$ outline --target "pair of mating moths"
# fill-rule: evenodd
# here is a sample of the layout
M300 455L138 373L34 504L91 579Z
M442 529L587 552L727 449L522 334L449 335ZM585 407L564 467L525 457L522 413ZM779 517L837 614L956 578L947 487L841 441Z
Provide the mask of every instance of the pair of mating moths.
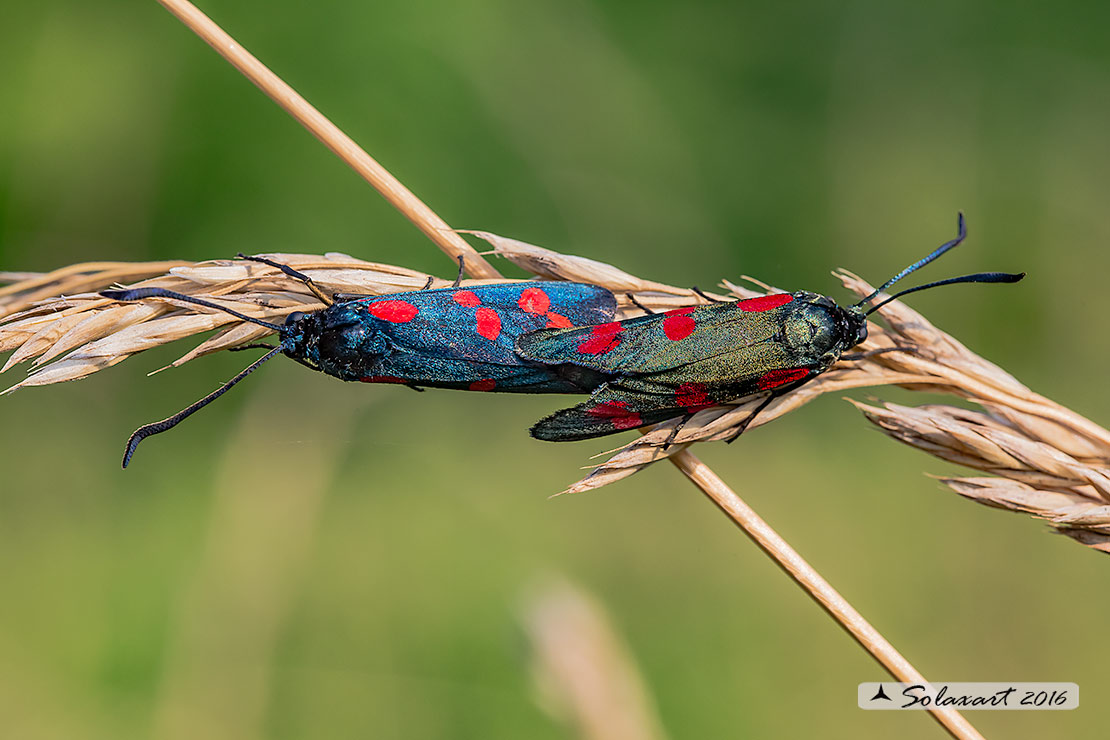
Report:
M122 301L169 298L218 309L277 332L279 345L252 345L270 350L218 390L171 417L139 428L129 439L123 462L125 468L143 438L169 430L229 389L279 352L309 367L344 380L478 391L591 394L588 400L544 418L531 428L532 436L547 441L570 441L599 437L680 417L732 400L762 396L762 402L740 427L737 437L770 401L821 374L867 337L866 317L891 299L923 289L957 283L1012 283L1025 274L983 273L947 279L908 289L864 310L885 289L959 244L967 235L962 213L956 238L903 270L859 303L843 308L830 298L804 291L689 307L615 322L616 300L608 290L585 283L527 282L424 290L373 297L324 295L306 275L264 258L245 258L268 264L305 283L328 307L313 313L290 313L283 325L266 322L204 300L156 288L104 291L100 295Z

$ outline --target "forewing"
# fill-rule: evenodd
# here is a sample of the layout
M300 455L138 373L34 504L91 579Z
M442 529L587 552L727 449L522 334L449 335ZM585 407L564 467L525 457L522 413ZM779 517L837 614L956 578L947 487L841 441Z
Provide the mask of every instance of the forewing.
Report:
M525 282L408 292L357 300L348 304L362 308L377 321L381 331L414 350L468 350L486 346L480 340L497 345L501 351L493 353L505 360L512 361L513 342L521 334L543 328L583 326L610 320L615 313L615 299L609 291L598 286L577 283L541 282Z
M580 392L587 390L558 378L550 371L521 360L514 352L514 341L524 333L546 327L563 327L608 320L615 314L616 301L607 289L585 284L550 282L527 282L419 291L362 299L350 303L388 346L377 373L372 378L378 382L397 382L444 387L525 392Z
M618 376L666 373L693 363L713 362L757 346L772 344L785 316L794 310L792 294L777 294L743 301L692 307L584 328L539 330L522 336L517 341L517 352L528 359L549 364L571 363Z

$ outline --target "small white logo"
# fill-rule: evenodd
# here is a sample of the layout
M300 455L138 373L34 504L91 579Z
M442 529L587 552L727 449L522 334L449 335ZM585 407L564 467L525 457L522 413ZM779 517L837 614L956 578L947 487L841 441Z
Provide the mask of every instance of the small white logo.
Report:
M997 682L936 682L924 683L868 682L859 684L857 693L858 707L870 710L926 710L936 708L950 708L960 710L1069 710L1079 707L1079 689L1076 683L1024 682L1013 683Z

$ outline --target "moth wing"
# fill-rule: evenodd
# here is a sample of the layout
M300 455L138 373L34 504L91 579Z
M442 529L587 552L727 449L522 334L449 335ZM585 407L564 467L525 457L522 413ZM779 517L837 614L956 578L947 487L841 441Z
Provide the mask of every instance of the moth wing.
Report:
M772 341L785 315L793 309L789 304L791 294L783 294L787 299L772 308L754 312L743 307L746 301L695 307L587 327L571 329L543 329L520 336L516 344L517 353L526 358L547 364L573 364L616 375L639 375L663 372L689 364L736 354L740 350Z
M531 429L532 437L548 441L574 441L604 436L661 422L735 400L767 393L778 394L802 384L818 374L813 368L799 367L795 368L776 368L714 384L666 377L662 374L621 378L599 388L587 401L555 413L537 422ZM707 377L691 365L691 378Z
M524 362L514 353L514 342L521 334L548 326L570 326L577 322L605 321L613 317L617 305L611 292L601 287L576 283L544 283L536 281L397 293L352 301L352 309L359 310L362 323L376 332L384 349L378 377L387 378L399 377L416 384L489 390L547 392L577 392L581 388L557 378L549 371Z
M474 289L484 303L498 310L524 317L532 317L536 325L527 327L526 331L543 328L563 328L593 325L611 321L616 313L616 299L610 291L600 286L578 283L532 281L478 287Z
M614 387L603 387L594 393L591 398L575 406L560 410L542 419L532 426L530 433L535 438L547 441L574 441L600 437L661 422L687 413L684 409L677 407L664 396L637 393Z
M731 351L680 363L656 372L623 375L614 380L622 387L635 392L660 395L672 394L685 398L695 392L704 392L711 401L718 403L734 400L808 377L819 371L816 365L799 364L798 358L777 342L767 341L749 347L746 353Z
M350 302L366 309L382 334L398 345L414 351L470 357L475 352L483 358L501 362L520 363L512 350L516 338L525 333L548 327L573 327L611 320L616 311L616 302L611 292L601 287L587 284L531 281L391 294Z

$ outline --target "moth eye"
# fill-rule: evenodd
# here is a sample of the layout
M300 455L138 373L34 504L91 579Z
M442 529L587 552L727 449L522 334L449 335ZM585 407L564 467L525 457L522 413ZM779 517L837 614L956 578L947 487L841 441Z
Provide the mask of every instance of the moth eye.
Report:
M305 312L296 311L289 314L286 318L284 322L286 326L290 326L299 322L306 316Z

